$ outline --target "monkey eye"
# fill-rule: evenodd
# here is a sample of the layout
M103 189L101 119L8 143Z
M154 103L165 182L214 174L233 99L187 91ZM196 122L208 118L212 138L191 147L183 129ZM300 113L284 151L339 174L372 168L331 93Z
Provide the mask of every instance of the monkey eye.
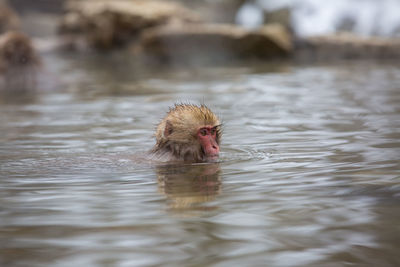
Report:
M203 128L201 130L200 128L200 133L202 136L206 136L207 134L207 130Z
M213 136L216 132L216 128L215 127L211 129L211 133Z

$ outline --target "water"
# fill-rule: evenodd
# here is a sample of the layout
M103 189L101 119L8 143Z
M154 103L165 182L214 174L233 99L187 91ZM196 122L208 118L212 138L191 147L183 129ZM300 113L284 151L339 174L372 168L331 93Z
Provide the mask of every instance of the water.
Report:
M121 59L74 58L69 55L51 57L45 62L54 88L39 91L22 99L2 95L0 109L0 266L349 266L400 266L400 225L400 70L397 65L371 62L358 62L329 65L262 64L254 66L220 67L147 71L121 64ZM188 101L207 104L223 119L224 127L221 161L216 164L157 166L142 159L154 143L153 132L157 123L172 104L178 101Z

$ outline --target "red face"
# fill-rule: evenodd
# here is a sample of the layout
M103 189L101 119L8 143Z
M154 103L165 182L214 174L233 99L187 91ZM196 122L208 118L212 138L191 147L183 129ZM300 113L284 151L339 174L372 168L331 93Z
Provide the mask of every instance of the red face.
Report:
M219 152L219 146L217 142L217 127L206 126L201 128L200 128L197 133L198 138L207 159L208 158L214 159L218 158Z

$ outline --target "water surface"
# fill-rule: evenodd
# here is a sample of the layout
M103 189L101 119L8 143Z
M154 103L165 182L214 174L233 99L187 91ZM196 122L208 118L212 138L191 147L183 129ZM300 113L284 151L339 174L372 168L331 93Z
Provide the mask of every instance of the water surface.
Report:
M76 58L57 56L45 63L59 82L51 88L16 99L2 94L0 112L0 265L5 266L349 266L399 266L400 232L400 68L392 64L361 62L326 65L265 64L250 66L142 70L122 64L120 59ZM151 164L143 156L154 144L153 132L157 123L172 104L180 101L207 104L223 119L224 127L221 161L215 164L171 165L163 166Z

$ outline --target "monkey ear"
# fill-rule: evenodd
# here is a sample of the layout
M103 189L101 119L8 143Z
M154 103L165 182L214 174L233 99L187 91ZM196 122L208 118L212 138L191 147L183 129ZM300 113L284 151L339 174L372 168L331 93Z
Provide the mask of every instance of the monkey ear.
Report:
M164 137L168 137L171 133L172 135L173 129L173 127L170 121L167 120L166 123L164 131Z

